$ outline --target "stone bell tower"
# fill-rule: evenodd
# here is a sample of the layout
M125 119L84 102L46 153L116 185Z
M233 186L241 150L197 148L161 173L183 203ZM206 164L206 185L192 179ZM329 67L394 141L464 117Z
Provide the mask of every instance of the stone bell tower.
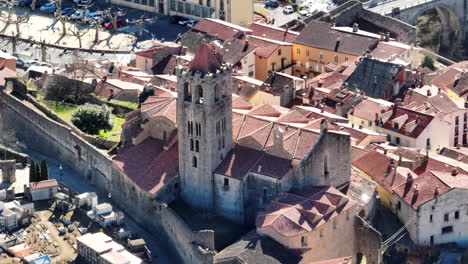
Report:
M213 173L232 147L232 70L230 65L222 64L221 57L207 43L202 43L188 69L177 68L178 81L177 85L178 95L177 117L178 127L179 162L180 187L182 199L190 205L194 207L209 210L214 207Z

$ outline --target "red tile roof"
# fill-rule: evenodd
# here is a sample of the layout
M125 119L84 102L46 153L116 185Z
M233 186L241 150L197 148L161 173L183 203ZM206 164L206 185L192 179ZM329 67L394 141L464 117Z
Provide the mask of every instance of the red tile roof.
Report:
M117 157L113 158L113 163L123 172L128 176L130 180L143 190L151 194L155 194L160 190L168 183L174 179L178 173L178 149L177 144L168 150L166 152L163 148L163 141L156 139L150 137L144 140L143 142L136 146L132 145L122 150Z
M254 53L258 56L265 58L269 58L276 50L284 45L290 45L288 44L275 41L258 37L250 36L249 39L250 42L257 46L257 48ZM292 48L290 47L288 46L288 48Z
M33 190L43 189L47 188L58 187L58 184L56 180L54 179L48 179L50 180L46 180L38 182L31 182L29 185L29 187Z
M199 71L203 73L215 73L221 66L222 65L220 57L216 55L212 49L206 43L202 43L189 66L190 69L194 71Z
M248 28L252 30L252 35L265 38L272 39L277 41L288 42L292 43L300 33L293 31L265 24L254 23L249 26L250 27Z
M214 173L231 177L241 180L255 163L262 155L262 151L257 150L239 145L236 145L225 158L217 168Z
M389 119L385 122L383 126L384 128L413 138L417 138L426 128L430 124L434 118L434 116L418 112L401 107L393 107L392 114ZM395 119L405 116L408 116L405 122L399 124L397 129L394 128ZM416 126L412 130L408 131L407 124L411 122L415 122Z
M377 46L371 53L372 57L378 59L386 60L393 56L398 56L402 54L402 53L407 50L405 48L394 45L392 45L386 42L380 41Z
M270 202L266 210L257 215L256 224L257 228L271 228L283 237L292 237L301 235L305 233L313 231L318 227L330 221L339 215L343 213L356 204L345 195L332 187L324 187L318 190L316 188L313 193L304 196L288 193L283 193L279 195L275 201Z
M374 121L376 118L376 114L381 114L385 112L389 109L389 106L382 104L375 100L369 99L368 98L363 100L360 103L355 106L350 110L350 114L357 117L365 120Z
M222 21L223 20L205 18L198 22L192 29L194 31L203 33L210 37L219 39L223 41L229 38L236 37L238 38L247 33L249 33L252 31L250 29L241 27L234 24L232 24Z
M352 162L352 165L356 168L364 172L376 182L380 185L386 189L391 192L395 188L406 182L407 178L404 176L397 173L397 161L393 160L393 164L391 163L392 159L374 150L375 151L370 151L362 156L362 157Z
M425 174L421 175L415 179L412 183L403 184L394 190L395 194L397 195L404 201L414 209L416 209L422 204L433 199L442 194L448 191L451 188L445 184L440 180L431 172L426 172Z

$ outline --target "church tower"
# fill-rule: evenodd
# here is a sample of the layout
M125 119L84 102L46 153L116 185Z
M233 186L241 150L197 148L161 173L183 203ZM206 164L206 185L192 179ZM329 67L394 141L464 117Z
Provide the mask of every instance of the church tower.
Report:
M230 65L223 65L220 56L207 43L202 43L188 69L177 68L177 81L178 97L177 115L178 131L180 188L182 199L191 206L208 210L214 208L214 181L213 172L232 148L232 70Z

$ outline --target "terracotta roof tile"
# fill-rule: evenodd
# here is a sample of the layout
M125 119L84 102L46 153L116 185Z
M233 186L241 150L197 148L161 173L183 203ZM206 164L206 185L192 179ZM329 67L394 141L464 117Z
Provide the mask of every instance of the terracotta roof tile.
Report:
M45 189L45 188L58 187L58 184L56 180L54 179L48 179L50 180L46 180L38 182L31 182L29 185L29 186L32 190Z
M355 203L333 187L322 187L320 190L315 189L312 193L303 196L292 194L280 194L276 201L272 201L264 212L258 213L256 223L257 228L272 228L282 236L287 237L297 236L314 230L321 225L331 220L335 217L345 212L350 208L355 205Z
M385 129L393 130L393 131L413 138L417 138L426 128L434 118L433 116L411 110L400 107L393 107L392 111L392 115L390 117L383 125ZM408 129L407 124L412 121L416 121L416 126L412 129ZM394 129L394 125L395 121L399 123L398 129ZM404 122L399 122L399 118L403 118L406 117Z
M299 34L298 32L293 31L269 25L256 23L252 23L249 27L252 31L252 35L271 39L284 42L293 42Z
M215 73L221 66L221 60L206 43L202 43L189 66L190 69L194 71L199 71L203 73Z
M151 194L155 194L160 190L168 183L174 179L178 173L178 149L177 145L174 146L167 151L163 150L163 144L161 140L150 138L145 139L141 144L135 146L133 145L123 150L113 159L113 163L123 172L141 189Z
M238 145L236 145L223 160L214 173L231 177L238 179L242 179L259 158L262 156L262 151L257 150L250 148Z

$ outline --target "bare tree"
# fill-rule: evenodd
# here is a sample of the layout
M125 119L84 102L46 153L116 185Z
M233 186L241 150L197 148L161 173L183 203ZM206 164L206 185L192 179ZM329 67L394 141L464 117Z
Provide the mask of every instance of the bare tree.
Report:
M21 33L20 26L23 24L28 23L28 22L30 18L30 14L28 13L25 14L21 16L16 15L16 20L14 22L16 27L16 31L18 35L18 36L22 34Z
M62 36L66 36L67 32L66 28L68 20L68 17L64 15L59 16L58 18L62 25Z
M150 19L146 18L142 15L139 19L136 19L129 22L136 25L138 29L138 38L142 38L143 30L145 24L147 24L156 22L156 16L154 19Z
M94 27L95 32L94 43L98 43L99 41L99 32L101 28L101 25L102 19L96 19L92 24L93 29Z
M6 22L7 24L11 23L11 21L12 17L15 12L15 8L18 4L18 2L12 1L7 1L9 2L4 2L2 5L2 7L7 7L8 9L7 22Z
M76 26L75 25L75 29L71 29L70 27L70 30L75 37L77 37L79 44L79 48L82 48L82 37L88 32L80 29Z
M118 18L123 16L127 13L124 10L119 8L120 9L114 10L112 7L105 10L105 15L111 20L114 34L117 30L117 22Z
M56 11L54 13L55 18L59 18L62 14L62 0L50 0L51 3L55 3L56 7Z
M14 32L12 32L12 54L15 54L16 53L17 43L19 36L19 34L14 34Z

